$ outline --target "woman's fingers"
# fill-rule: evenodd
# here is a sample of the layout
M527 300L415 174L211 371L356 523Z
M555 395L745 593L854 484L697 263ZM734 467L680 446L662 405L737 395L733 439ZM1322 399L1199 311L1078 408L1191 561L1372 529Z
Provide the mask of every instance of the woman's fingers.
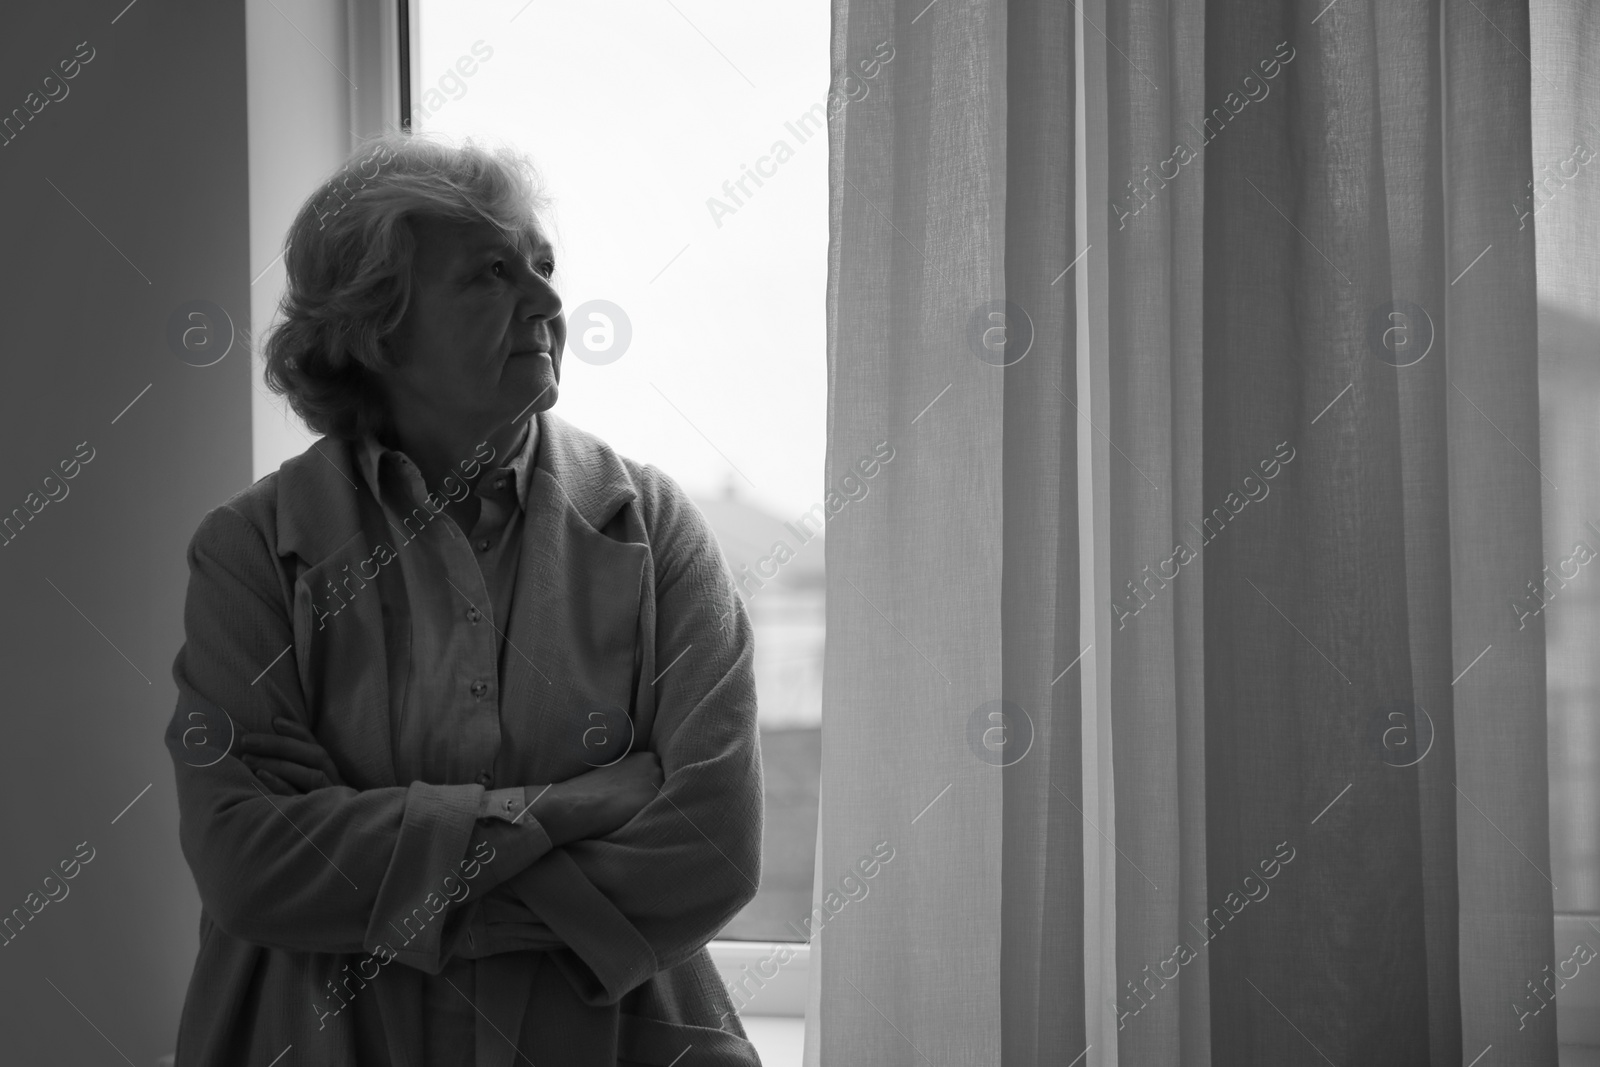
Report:
M260 781L273 793L286 796L299 795L301 792L269 772L257 769L255 773Z
M314 742L270 734L243 734L238 741L240 754L273 758L299 764L319 771L330 780L329 784L340 784L336 769L326 751Z
M291 737L308 742L315 743L315 737L307 727L295 720L284 717L275 717L272 722L274 730L278 735Z
M300 740L269 734L246 733L239 737L239 749L241 753L272 756L278 758L291 760L309 765L320 761L321 753L316 747Z
M291 738L278 737L274 735L248 734L240 738L239 748L240 754L273 758L321 769L325 754L314 746Z
M302 793L333 784L322 771L297 763L265 756L246 756L243 761L258 775L270 774L293 787L294 791Z
M652 752L645 751L633 754L632 758L636 759L637 772L654 784L659 785L663 783L664 777L658 757Z
M275 734L301 742L306 747L306 751L316 757L308 764L319 768L328 776L330 783L336 785L343 784L336 766L327 751L318 741L310 729L298 721L283 717L278 717L273 720Z

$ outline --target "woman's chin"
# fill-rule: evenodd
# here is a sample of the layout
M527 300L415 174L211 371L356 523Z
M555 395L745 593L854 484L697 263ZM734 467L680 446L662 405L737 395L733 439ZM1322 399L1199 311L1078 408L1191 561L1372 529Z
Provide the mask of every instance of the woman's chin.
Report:
M554 378L548 378L537 387L531 390L525 389L517 390L520 401L517 410L524 416L547 410L553 407L559 397L559 386Z
M503 382L506 392L518 398L517 410L539 411L547 409L554 404L559 395L559 380L548 360L541 357L533 357L541 366L531 367L521 373L506 376L512 380Z

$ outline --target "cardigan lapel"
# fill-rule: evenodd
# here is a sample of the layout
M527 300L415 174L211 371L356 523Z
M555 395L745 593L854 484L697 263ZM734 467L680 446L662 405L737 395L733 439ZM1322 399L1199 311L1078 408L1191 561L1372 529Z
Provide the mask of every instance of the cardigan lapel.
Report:
M635 494L626 470L614 453L598 450L561 418L545 412L538 414L541 442L531 483L507 643L501 716L503 728L497 779L508 784L561 781L626 754L632 743L632 718L642 589L649 546L618 541L600 532Z
M550 412L538 413L540 439L529 494L507 642L502 700L503 741L496 768L500 782L556 782L611 760L631 749L641 645L640 619L653 617L647 602L648 545L614 540L600 532L636 494L622 461ZM310 724L360 789L396 784L388 707L391 667L409 658L409 614L394 551L401 551L359 474L349 443L325 437L279 468L277 549L293 579L295 652L308 707L339 710Z
M360 478L347 442L325 437L280 467L277 511L278 553L290 559L285 569L293 579L294 650L307 707L314 713L310 727L329 752L338 752L340 769L356 789L395 785L389 705L390 667L405 664L409 651L409 618L392 533L384 527L381 511Z

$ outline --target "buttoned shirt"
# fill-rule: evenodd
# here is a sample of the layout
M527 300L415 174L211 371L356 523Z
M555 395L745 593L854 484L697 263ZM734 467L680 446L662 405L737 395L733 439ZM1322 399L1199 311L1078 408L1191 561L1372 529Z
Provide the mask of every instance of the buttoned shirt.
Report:
M360 469L395 537L392 548L404 582L410 617L410 656L394 666L400 674L390 692L394 766L399 780L443 784L480 783L486 788L481 817L513 819L525 808L521 784L497 788L492 776L501 736L500 709L506 641L529 489L538 442L537 420L530 417L525 434L509 458L466 456L432 498L411 458L367 436L358 451ZM423 1027L428 1067L473 1064L475 1055L474 960L458 958L424 982ZM474 489L481 509L471 531L464 531L443 508L445 497L462 498L467 476L482 466Z

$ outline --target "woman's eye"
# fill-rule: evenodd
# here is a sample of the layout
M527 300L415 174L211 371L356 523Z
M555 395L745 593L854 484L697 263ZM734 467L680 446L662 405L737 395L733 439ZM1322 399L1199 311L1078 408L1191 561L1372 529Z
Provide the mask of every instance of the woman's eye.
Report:
M499 278L511 277L513 272L510 264L503 260L498 260L489 265L488 272L493 276ZM556 266L553 260L546 260L540 264L539 269L542 275L547 278L553 276Z

